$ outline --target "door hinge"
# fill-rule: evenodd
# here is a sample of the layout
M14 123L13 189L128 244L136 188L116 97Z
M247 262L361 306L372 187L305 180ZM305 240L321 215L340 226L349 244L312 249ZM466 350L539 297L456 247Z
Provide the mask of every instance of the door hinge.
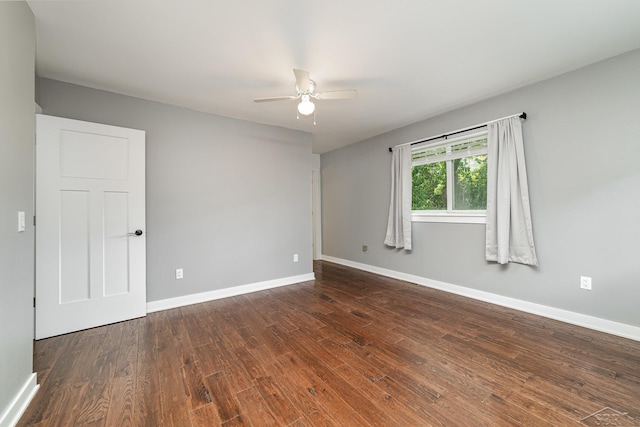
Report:
M34 214L33 219L33 225L35 228L36 224L36 217Z
M33 300L33 306L35 309L36 305L36 297L34 297Z

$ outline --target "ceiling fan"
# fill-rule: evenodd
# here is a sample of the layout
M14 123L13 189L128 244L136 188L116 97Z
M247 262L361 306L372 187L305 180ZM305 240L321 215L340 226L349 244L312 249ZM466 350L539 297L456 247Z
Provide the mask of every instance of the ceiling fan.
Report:
M313 114L315 110L315 105L312 100L351 99L357 97L357 90L340 90L324 92L316 92L316 84L309 76L309 72L298 69L293 69L294 74L296 79L296 83L295 87L296 95L254 99L254 102L264 102L294 100L300 100L297 107L300 115L305 116L309 116Z

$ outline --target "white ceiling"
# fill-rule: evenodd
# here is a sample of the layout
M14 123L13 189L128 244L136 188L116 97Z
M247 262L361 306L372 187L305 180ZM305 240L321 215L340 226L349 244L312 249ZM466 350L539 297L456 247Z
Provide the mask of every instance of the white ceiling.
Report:
M78 1L28 1L36 17L37 41L37 71L40 76L221 115L311 132L314 153L322 153L466 105L488 97L539 81L640 47L640 0L261 0L82 0ZM312 119L296 118L296 102L253 103L254 98L294 94L293 67L308 70L319 91L357 88L360 96L354 100L318 100L315 127Z

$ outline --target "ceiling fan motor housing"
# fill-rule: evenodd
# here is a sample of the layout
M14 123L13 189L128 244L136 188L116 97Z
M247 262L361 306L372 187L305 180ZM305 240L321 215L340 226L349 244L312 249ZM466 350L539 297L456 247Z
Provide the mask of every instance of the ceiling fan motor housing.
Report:
M315 93L315 82L309 78L308 83L308 89L306 92L302 92L299 87L297 83L295 86L295 89L298 96L305 94L312 95Z

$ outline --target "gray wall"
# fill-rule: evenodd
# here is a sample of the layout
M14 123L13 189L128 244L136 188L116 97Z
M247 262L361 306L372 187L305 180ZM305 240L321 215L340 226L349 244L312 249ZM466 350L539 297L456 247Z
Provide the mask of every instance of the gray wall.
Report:
M26 232L17 233L17 211L25 211L30 220L33 214L33 148L35 39L34 16L25 2L0 2L0 51L2 55L2 64L0 68L0 280L0 417L28 380L32 372L33 310L32 298L34 294L33 279L34 231L28 219Z
M147 300L152 301L304 274L312 273L311 212L311 181L312 159L310 136L305 133L197 112L186 109L41 78L38 101L45 114L139 129L146 131ZM184 280L175 280L175 268L184 268ZM293 253L299 254L299 263L293 263Z
M428 278L640 327L640 249L640 82L640 50L624 55L503 95L322 155L323 254ZM388 147L513 114L526 110L529 117L523 125L535 240L540 264L539 269L515 264L504 266L484 262L484 225L413 223L413 252L393 250L384 246L390 187L390 155ZM579 289L580 275L593 277L593 291ZM368 254L361 251L362 243L370 245Z
M313 201L313 222L312 226L313 230L313 243L314 247L313 252L314 259L318 260L322 259L322 229L321 192L321 163L319 154L313 154L312 159L312 168L314 176Z

